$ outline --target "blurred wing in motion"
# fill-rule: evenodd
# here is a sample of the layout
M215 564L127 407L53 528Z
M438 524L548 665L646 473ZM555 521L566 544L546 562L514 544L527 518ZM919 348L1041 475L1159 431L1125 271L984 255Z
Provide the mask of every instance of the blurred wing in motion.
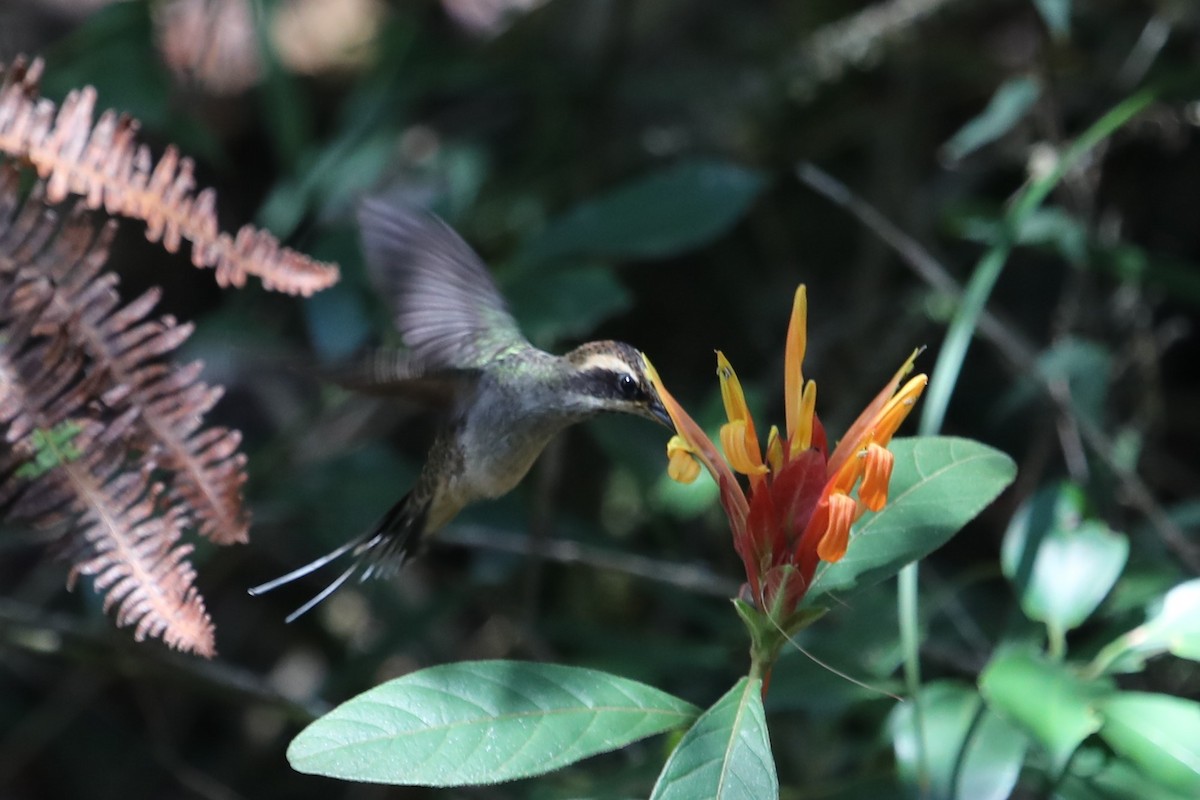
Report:
M366 394L401 398L432 410L447 410L454 406L459 399L467 396L477 383L480 370L464 368L430 368L410 352L392 349L378 349L347 365L322 371L321 377L344 388Z
M444 369L470 369L480 367L507 350L528 345L484 264L469 246L444 222L428 212L410 207L398 207L376 198L363 201L358 213L363 252L372 278L391 306L395 326L414 357L429 373Z

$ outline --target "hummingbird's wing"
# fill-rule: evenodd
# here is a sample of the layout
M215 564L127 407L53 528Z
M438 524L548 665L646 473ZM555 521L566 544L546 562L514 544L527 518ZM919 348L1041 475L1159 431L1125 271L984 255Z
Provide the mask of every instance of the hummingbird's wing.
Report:
M409 207L398 207L374 197L361 203L358 214L364 256L375 283L391 305L395 325L415 358L426 370L480 368L508 349L529 346L481 259L447 224L428 212Z
M476 385L480 372L477 368L432 368L416 358L412 352L393 349L378 349L351 363L322 371L322 378L345 388L366 394L400 397L417 403L432 410L440 410L450 407Z

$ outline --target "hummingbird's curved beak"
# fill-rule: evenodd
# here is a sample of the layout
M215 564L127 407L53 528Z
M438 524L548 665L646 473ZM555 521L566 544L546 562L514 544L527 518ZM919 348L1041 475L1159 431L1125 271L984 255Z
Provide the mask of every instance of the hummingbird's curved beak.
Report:
M675 425L665 407L659 398L656 396L652 396L646 408L647 415L653 420L658 422L669 429L675 432Z

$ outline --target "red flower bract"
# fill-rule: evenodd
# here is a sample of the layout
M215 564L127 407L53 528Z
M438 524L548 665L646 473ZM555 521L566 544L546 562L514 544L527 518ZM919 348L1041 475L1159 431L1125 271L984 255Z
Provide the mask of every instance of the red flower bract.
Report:
M732 529L734 546L745 567L749 600L761 611L780 621L790 618L803 599L820 561L837 562L846 553L852 525L866 510L879 511L885 506L894 459L887 446L928 382L926 375L917 375L900 387L901 380L912 370L915 352L862 412L830 455L823 426L815 413L816 383L803 380L802 363L806 347L807 291L802 284L795 294L785 353L785 382L786 434L771 426L764 452L735 372L721 351L717 353L718 373L728 422L719 430L724 456L663 385L649 361L646 368L678 431L668 444L669 473L674 480L694 481L701 464L718 484L721 502ZM734 472L748 476L745 490Z

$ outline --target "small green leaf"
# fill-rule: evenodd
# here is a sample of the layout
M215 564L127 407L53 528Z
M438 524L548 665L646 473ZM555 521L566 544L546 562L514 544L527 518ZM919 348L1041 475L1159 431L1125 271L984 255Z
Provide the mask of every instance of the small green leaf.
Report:
M1113 749L1138 767L1147 778L1194 797L1200 796L1200 703L1166 695L1135 692L1123 692L1106 699L1099 708L1105 720L1099 734Z
M1175 586L1151 609L1146 622L1121 636L1103 648L1094 660L1092 668L1096 673L1137 671L1143 669L1148 659L1166 652L1195 661L1200 661L1200 579L1194 579Z
M943 152L949 160L958 161L980 148L1002 137L1018 123L1032 107L1040 95L1041 87L1037 80L1026 76L1006 81L997 89L986 108L978 115L969 121L943 145Z
M1046 623L1056 635L1075 628L1090 616L1111 589L1123 570L1128 556L1129 546L1127 538L1110 530L1101 522L1083 519L1085 500L1078 487L1065 484L1040 491L1023 506L1014 517L1006 533L1002 549L1002 569L1019 593L1023 610L1032 619Z
M67 420L49 429L35 429L30 432L27 442L33 452L32 457L20 466L14 473L14 477L30 480L40 477L60 465L77 460L82 454L73 442L82 429L79 424L71 420Z
M1168 651L1179 657L1200 661L1200 579L1194 579L1178 585L1165 595L1161 602L1144 625L1140 626L1136 649L1140 653Z
M767 730L761 696L762 685L759 679L742 678L731 690L701 716L683 737L664 767L651 795L652 800L690 800L697 798L767 800L778 797L778 782Z
M1027 745L1027 739L1003 719L989 711L983 704L977 691L968 686L947 681L925 684L920 694L924 740L924 753L929 769L929 784L921 796L936 800L967 798L974 800L1003 800L1010 796L1019 776ZM911 786L917 786L921 748L917 740L915 702L909 701L897 705L888 722L901 778Z
M683 161L634 181L582 204L549 223L545 230L525 247L519 260L527 262L545 262L580 255L620 258L665 258L705 245L723 235L741 218L766 186L766 180L761 173L728 163L697 159Z
M1017 468L1011 459L1000 451L970 440L952 437L920 437L894 440L890 448L896 457L887 506L879 513L865 517L852 534L846 555L836 564L821 564L805 600L810 601L830 591L847 591L884 580L909 563L918 560L944 544L1012 482Z
M1177 792L1173 789L1147 781L1144 775L1129 762L1120 758L1113 758L1111 753L1099 747L1089 748L1085 747L1071 760L1071 768L1058 785L1055 794L1056 800L1156 800L1194 800L1194 795Z
M1097 703L1112 690L1107 682L1087 682L1079 678L1064 665L1051 663L1031 653L1013 649L1002 651L996 655L980 677L980 690L990 706L1013 721L1043 746L1051 756L1054 772L1060 771L1082 741L1100 728L1102 720L1097 710Z
M288 749L288 760L297 771L351 780L402 785L449 786L488 784L546 773L592 755L616 749L642 738L691 723L700 709L647 685L598 671L567 666L507 661L460 662L424 669L380 685L340 705L298 734Z

